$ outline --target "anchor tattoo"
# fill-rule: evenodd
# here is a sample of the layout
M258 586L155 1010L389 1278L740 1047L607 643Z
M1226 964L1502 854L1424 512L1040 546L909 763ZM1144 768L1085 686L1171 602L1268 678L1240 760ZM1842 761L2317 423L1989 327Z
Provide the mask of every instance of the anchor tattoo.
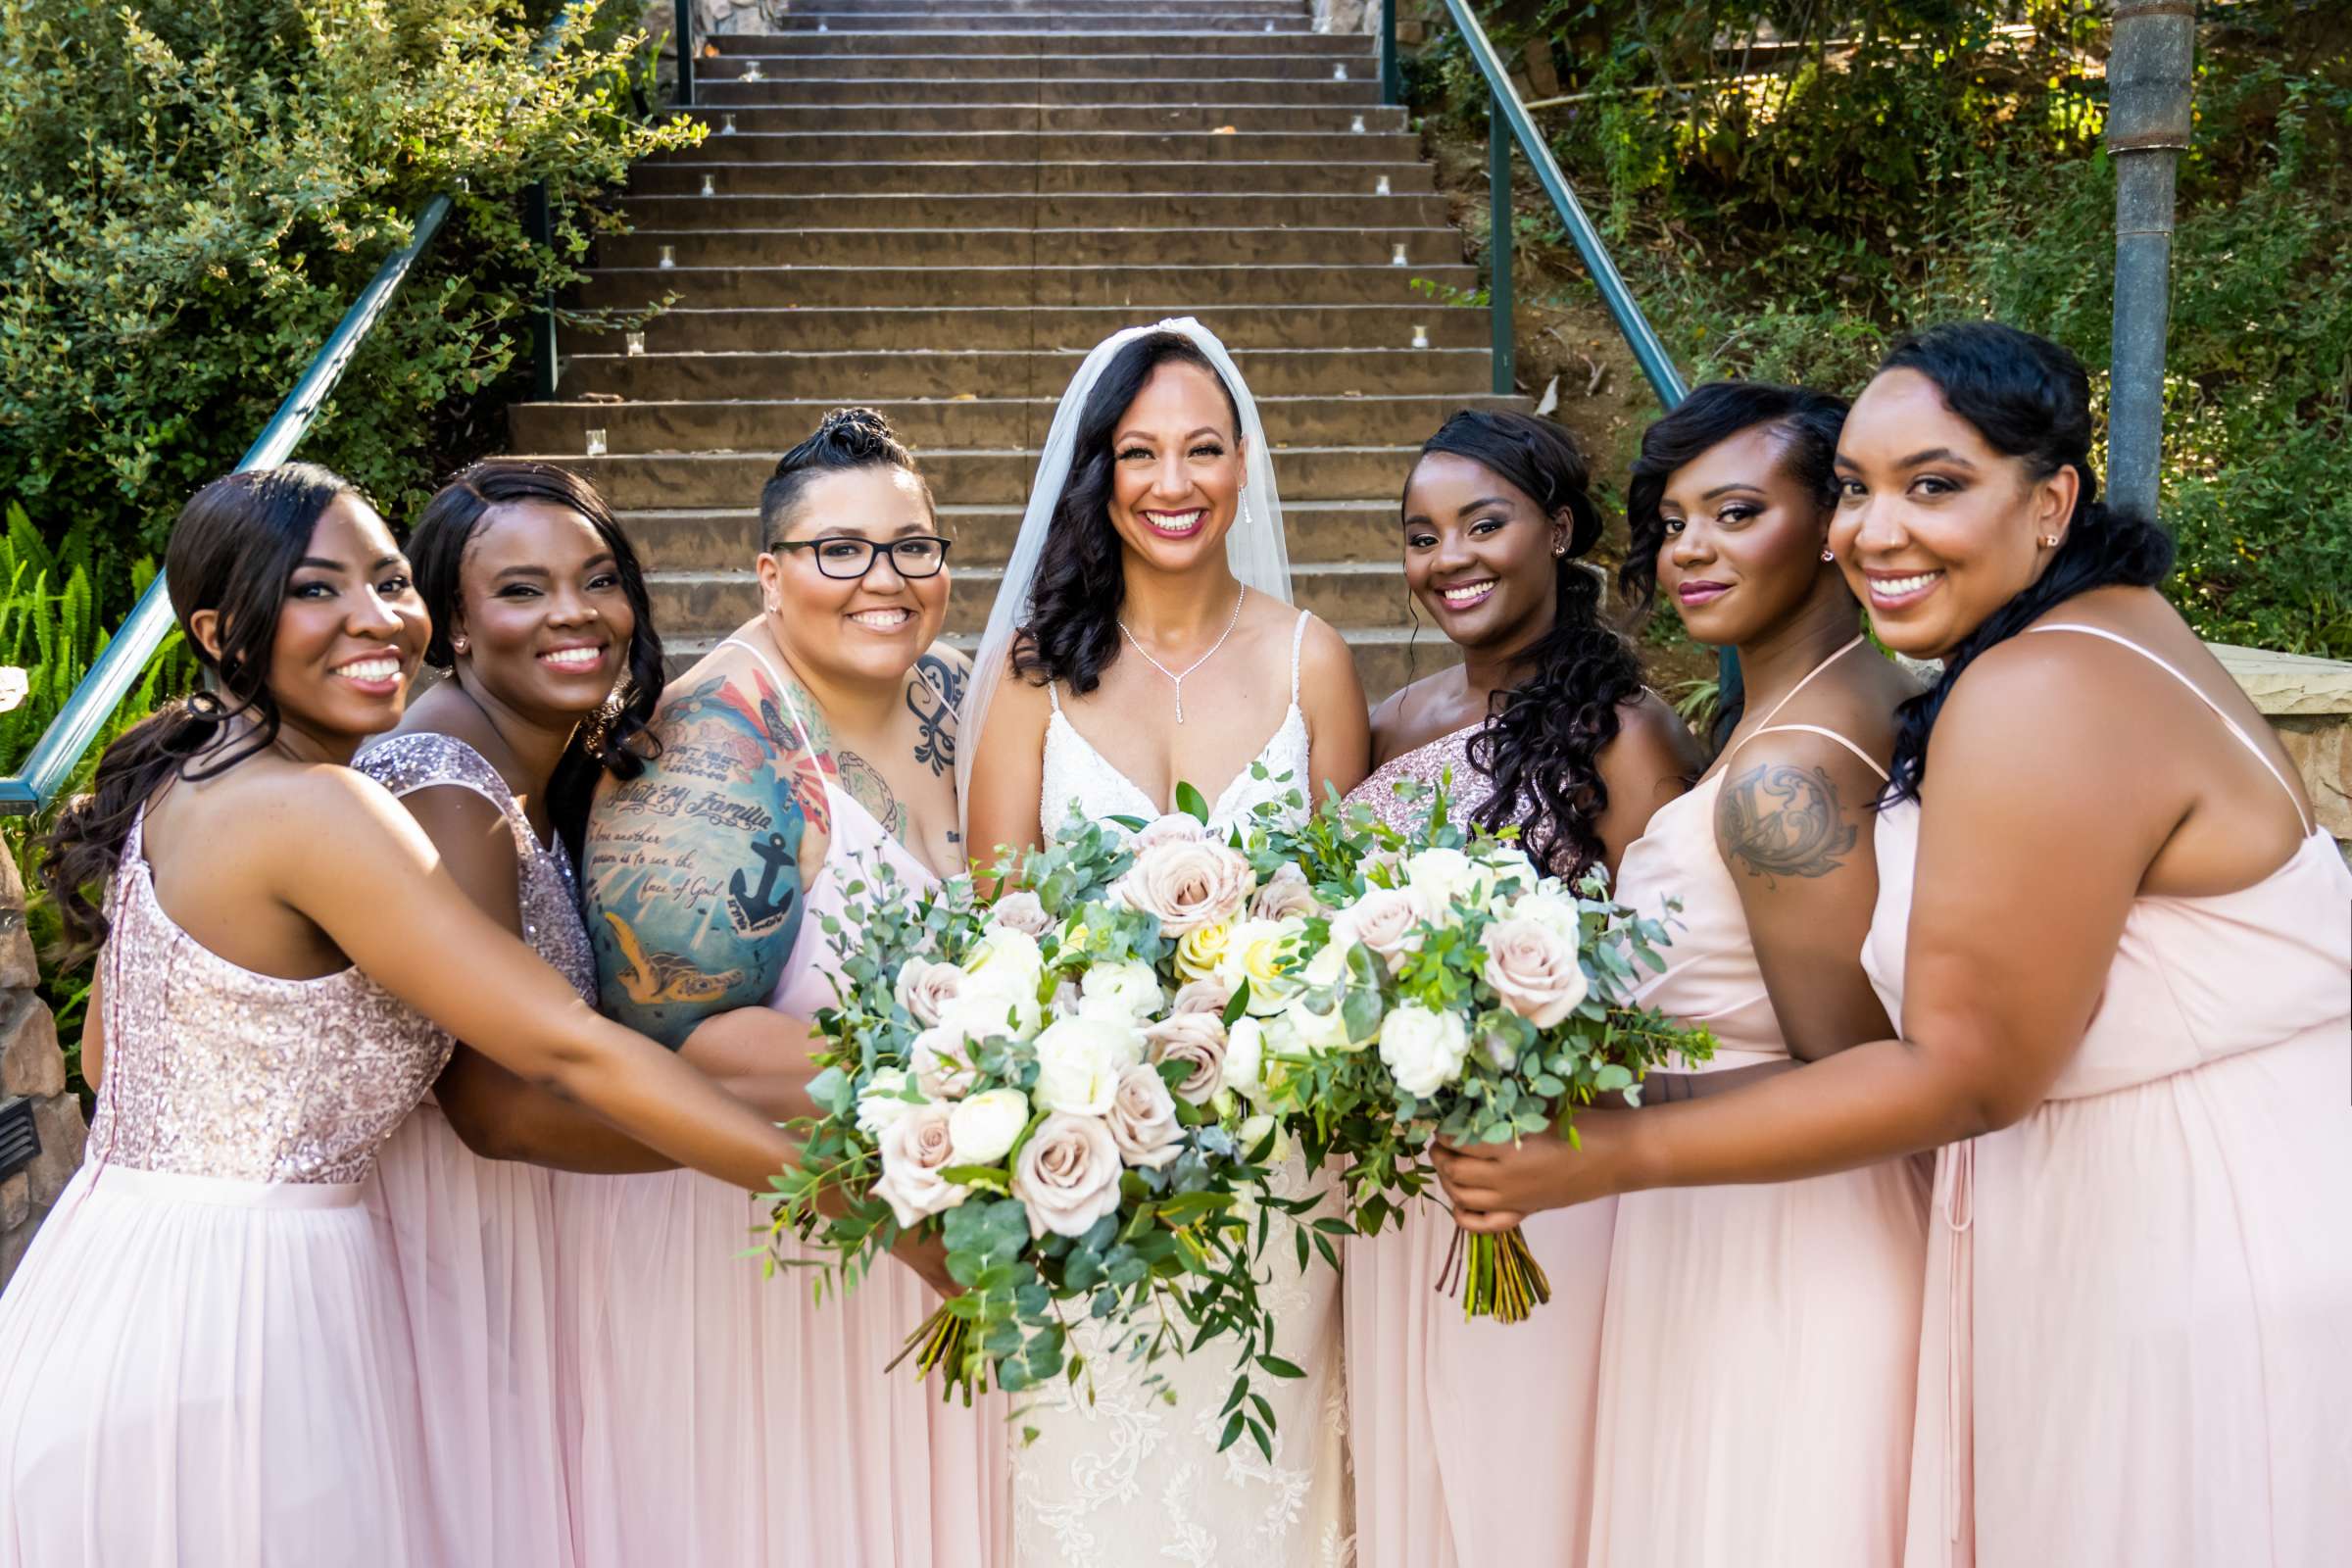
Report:
M751 889L744 870L739 868L731 875L727 904L732 925L746 936L762 936L781 926L796 905L798 889L788 885L779 890L778 883L785 870L795 865L798 854L781 833L771 833L751 841L751 847L762 863L758 890Z

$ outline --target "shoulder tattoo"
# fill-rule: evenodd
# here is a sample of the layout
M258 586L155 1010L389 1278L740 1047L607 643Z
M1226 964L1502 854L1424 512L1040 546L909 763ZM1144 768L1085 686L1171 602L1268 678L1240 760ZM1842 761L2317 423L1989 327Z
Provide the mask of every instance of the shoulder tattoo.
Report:
M951 770L956 763L956 724L969 680L966 666L934 653L925 653L916 663L921 679L908 685L905 702L919 725L913 760L928 767L935 778Z
M1817 878L1838 867L1859 842L1859 831L1843 809L1835 783L1825 769L1769 762L1725 779L1716 813L1717 838L1728 860L1737 859L1750 875L1762 877L1771 886L1781 877Z
M845 750L835 754L834 760L842 788L869 811L892 837L903 837L906 827L906 811L878 768L858 754Z

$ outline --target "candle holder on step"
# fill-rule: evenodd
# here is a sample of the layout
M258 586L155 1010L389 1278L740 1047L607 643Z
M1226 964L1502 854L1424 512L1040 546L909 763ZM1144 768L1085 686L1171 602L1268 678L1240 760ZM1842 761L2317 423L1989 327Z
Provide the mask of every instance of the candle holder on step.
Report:
M1417 323L1412 328L1413 333L1411 346L1416 349L1426 349L1431 347L1426 325Z
M760 81L764 78L756 60L748 64L740 79L749 82Z
M721 135L732 135L737 133L736 118L732 113L721 116L721 122L717 133Z
M1393 194L1391 178L1387 173L1377 176L1375 191L1375 196L1388 196Z
M1392 265L1401 267L1409 265L1406 245L1400 241L1393 246Z
M591 459L604 457L608 454L607 429L602 427L596 427L585 430L585 446L586 456Z
M1334 67L1333 79L1337 81L1346 81L1349 79L1348 70L1345 64L1339 64Z
M628 357L642 357L646 351L646 338L643 330L634 330L624 333L624 342L625 352Z
M676 266L673 245L666 245L660 246L657 264L658 270L674 270ZM1401 246L1398 253L1401 260Z
M1366 133L1367 127L1364 115L1359 114L1352 117L1349 129L1351 133Z
M702 177L700 194L707 198L714 197L717 193L715 188L714 175L706 172Z

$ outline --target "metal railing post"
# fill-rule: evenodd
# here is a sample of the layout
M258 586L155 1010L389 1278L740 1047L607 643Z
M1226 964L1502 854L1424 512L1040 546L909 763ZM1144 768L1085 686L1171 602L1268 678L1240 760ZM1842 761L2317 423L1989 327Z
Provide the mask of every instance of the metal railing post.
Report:
M2193 0L2118 0L2107 76L2110 94L2108 141L2116 176L2116 247L2107 477L2109 500L2119 510L2155 517L2160 500L2165 363L2178 160L2190 143L2195 14Z
M532 317L534 397L538 401L553 401L557 398L560 376L555 301L552 293L543 293ZM554 244L551 205L544 181L533 184L526 194L526 227L533 244L552 255Z
M695 101L695 83L694 0L674 0L674 29L676 60L676 104L680 107L691 107Z
M1499 96L1490 95L1490 300L1492 338L1493 390L1500 396L1515 391L1514 312L1512 266L1515 222L1511 184L1511 134Z
M1386 105L1395 106L1403 103L1400 58L1397 53L1396 0L1381 0L1379 40L1381 69L1382 102Z

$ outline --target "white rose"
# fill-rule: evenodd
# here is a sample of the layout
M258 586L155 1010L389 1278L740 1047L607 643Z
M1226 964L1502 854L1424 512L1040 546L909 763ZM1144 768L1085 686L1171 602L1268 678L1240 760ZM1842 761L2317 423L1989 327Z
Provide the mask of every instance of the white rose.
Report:
M957 996L965 979L964 971L955 965L910 956L904 963L894 981L894 996L920 1026L927 1028L940 1023L946 1010Z
M1517 845L1504 843L1488 846L1485 854L1486 861L1494 874L1495 884L1516 883L1516 892L1524 894L1537 890L1542 882L1541 874L1530 858Z
M1128 1068L1119 1076L1105 1121L1122 1157L1132 1166L1158 1169L1175 1159L1182 1152L1182 1132L1170 1092L1154 1067L1140 1064Z
M1392 973L1399 972L1410 954L1420 946L1419 915L1412 897L1401 890L1373 888L1332 921L1333 943L1344 948L1360 942L1384 961Z
M1434 925L1450 925L1457 921L1454 905L1482 907L1494 887L1494 870L1473 860L1461 851L1441 847L1422 850L1409 858L1404 865L1405 885L1421 917Z
M1196 1105L1208 1102L1223 1085L1227 1033L1219 1011L1178 1010L1167 1018L1147 1024L1143 1030L1150 1061L1156 1065L1173 1060L1186 1065L1190 1074L1174 1086L1174 1095Z
M1278 1120L1269 1113L1258 1113L1246 1118L1240 1125L1235 1135L1237 1148L1245 1158L1271 1133L1273 1142L1266 1154L1264 1164L1269 1167L1279 1164L1287 1155L1289 1139Z
M1035 893L1024 888L1003 894L990 908L992 922L1035 938L1040 938L1053 928L1054 922Z
M1038 976L1023 979L1017 971L992 967L977 974L966 973L955 997L942 1010L941 1027L978 1039L1000 1036L1022 1040L1032 1037L1043 1023L1043 1010L1036 998Z
M944 1180L938 1172L954 1160L949 1111L942 1105L928 1104L915 1107L884 1129L878 1142L883 1173L873 1184L872 1193L888 1201L901 1227L910 1227L925 1217L958 1205L969 1196L970 1188Z
M1538 921L1513 918L1493 923L1483 935L1488 956L1482 974L1503 1005L1539 1028L1550 1028L1565 1019L1585 1000L1589 987L1575 943Z
M1017 1089L1000 1087L976 1094L956 1104L949 1115L955 1164L991 1165L1001 1160L1010 1150L1030 1117L1029 1100Z
M1319 988L1338 984L1348 976L1347 956L1353 940L1341 940L1336 936L1312 956L1298 977L1304 986Z
M1378 1038L1381 1057L1402 1089L1417 1098L1426 1098L1456 1081L1468 1049L1468 1032L1461 1018L1453 1012L1434 1012L1416 1003L1405 1003L1389 1013L1382 1023Z
M1033 996L1044 969L1043 954L1035 937L1025 931L1000 921L986 926L960 966L968 976Z
M1025 1205L1034 1238L1050 1233L1075 1238L1118 1207L1122 1161L1110 1129L1102 1117L1055 1112L1047 1116L1016 1159L1008 1192Z
M1317 1011L1310 1007L1303 997L1290 1003L1283 1015L1295 1030L1301 1046L1312 1054L1327 1054L1359 1051L1371 1043L1372 1035L1357 1040L1350 1037L1341 1000L1336 998L1328 1012Z
M1179 812L1160 815L1134 834L1131 841L1131 848L1139 854L1162 844L1201 842L1208 837L1206 826L1191 814Z
M1569 943L1581 943L1581 917L1575 902L1554 892L1538 891L1519 896L1508 905L1505 915L1512 920L1529 921L1543 926Z
M1138 1023L1159 1013L1166 1000L1152 966L1136 960L1095 964L1085 972L1080 985L1079 1013L1120 1023Z
M1263 1076L1266 1053L1263 1025L1256 1018L1246 1015L1233 1023L1228 1033L1223 1067L1223 1086L1255 1101L1264 1091Z
M1052 1111L1098 1116L1108 1111L1120 1073L1142 1060L1142 1039L1133 1026L1083 1016L1058 1020L1046 1028L1035 1043L1039 1071L1033 1093L1036 1103Z
M11 710L22 705L29 693L29 674L24 668L16 666L0 666L0 712Z
M917 1107L921 1102L906 1098L906 1093L912 1080L908 1071L900 1068L884 1067L876 1069L857 1102L856 1126L870 1138Z
M946 1024L919 1032L910 1046L910 1065L922 1093L936 1099L959 1099L977 1083L978 1071L974 1058L975 1046L958 1028Z
M1288 994L1295 989L1294 982L1279 969L1294 942L1304 932L1304 922L1294 917L1276 920L1245 919L1232 926L1215 974L1234 992L1247 982L1250 990L1247 1008L1251 1014L1266 1015L1279 1011Z

